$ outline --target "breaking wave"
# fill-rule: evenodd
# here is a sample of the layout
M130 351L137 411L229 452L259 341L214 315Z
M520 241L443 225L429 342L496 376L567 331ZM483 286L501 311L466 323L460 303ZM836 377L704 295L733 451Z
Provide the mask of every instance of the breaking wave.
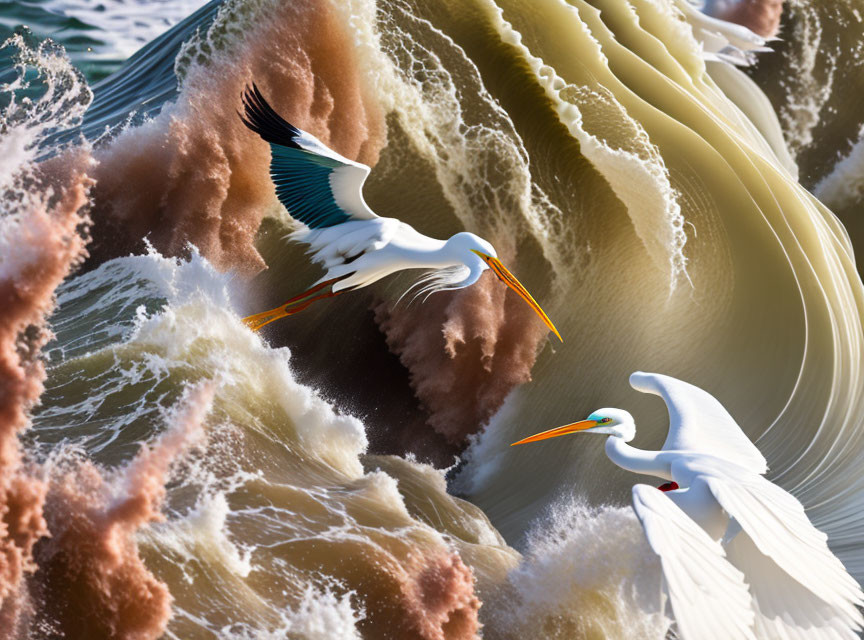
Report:
M830 109L837 91L805 82L808 69L831 79L831 56L810 55L831 29L814 3L792 2L780 34L803 33L800 44L763 56L757 66L738 72L707 55L695 29L675 2L214 0L175 24L91 88L60 46L19 36L9 42L20 68L6 89L0 126L0 636L488 638L663 637L670 626L661 602L658 564L625 505L634 479L608 463L596 442L514 451L506 445L519 437L608 405L632 410L639 426L639 446L659 446L667 424L658 400L644 397L626 386L633 369L661 371L684 378L714 393L767 455L773 479L801 498L859 580L863 574L861 480L864 380L861 371L864 298L852 251L863 236L848 224L848 233L825 203L846 215L860 201L858 144L846 137L817 150L820 113ZM238 319L253 308L268 308L314 283L318 273L300 248L283 240L293 229L267 177L268 149L236 117L241 89L252 80L286 117L347 156L374 166L366 200L380 213L441 237L467 228L491 239L500 255L554 318L567 343L546 341L546 330L525 304L488 274L474 288L432 295L425 303L399 301L410 282L396 277L275 324L262 337L249 333ZM776 30L778 3L717 3L702 8L770 35ZM793 71L784 81L764 81L767 55ZM818 201L796 181L817 187Z

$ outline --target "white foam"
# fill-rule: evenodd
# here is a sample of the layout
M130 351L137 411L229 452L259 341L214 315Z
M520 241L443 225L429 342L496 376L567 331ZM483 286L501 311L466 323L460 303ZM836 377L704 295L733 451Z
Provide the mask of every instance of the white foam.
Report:
M584 637L627 638L663 638L671 622L664 612L665 601L661 589L661 572L659 559L648 546L640 525L629 507L606 506L590 508L573 498L557 502L527 533L524 559L507 577L514 596L497 612L505 628L521 630L530 637L534 630L542 629L552 638Z
M252 570L250 550L241 551L228 537L226 523L230 510L225 494L221 492L213 494L203 494L194 509L185 516L168 524L154 526L145 536L158 541L161 547L169 549L187 561L197 559L202 553L211 556L217 564L236 576L246 578Z
M513 225L521 225L540 245L556 276L567 277L577 243L564 219L564 215L533 178L528 153L508 114L486 88L478 69L462 48L432 23L409 13L401 3L382 5L371 0L351 0L332 3L345 16L354 34L358 61L374 93L388 112L394 113L413 147L431 164L445 197L466 228L473 230L491 229L499 231L498 242L505 242L521 234Z
M823 31L818 12L808 0L788 0L787 10L795 14L793 31L786 35L786 40L794 44L790 49L787 66L789 71L780 85L785 89L786 100L780 109L780 118L790 152L795 157L814 142L813 132L821 120L822 112L832 95L837 67L836 58L823 40Z
M842 209L860 203L864 193L864 125L859 130L856 141L848 153L835 164L831 172L818 183L814 190L815 195L824 203L833 209Z
M16 34L5 41L1 47L14 49L13 59L16 69L16 79L0 88L2 95L10 101L0 115L0 196L0 278L13 278L40 256L39 229L31 226L29 216L32 211L46 208L52 194L33 189L37 182L34 175L35 161L39 153L39 142L52 130L68 128L78 123L92 100L92 93L81 75L71 64L63 48L46 40L31 48L22 35ZM22 91L31 88L41 88L41 95L35 98L21 96Z
M672 187L668 170L660 153L640 123L629 115L625 107L602 85L592 88L569 84L539 57L533 55L523 41L523 36L506 21L498 8L495 26L503 40L516 48L535 74L538 83L552 102L560 120L579 143L581 150L608 182L615 194L626 207L636 232L653 261L669 275L670 293L682 278L689 281L686 268L687 260L683 250L687 240L677 191ZM602 116L593 118L593 122L603 122L607 130L627 131L627 135L615 135L615 141L599 132L591 132L583 113L587 108ZM606 60L595 40L597 59Z
M97 363L116 362L101 391L104 395L132 384L147 384L153 388L171 376L188 376L192 369L198 377L218 380L217 404L246 417L251 428L267 429L248 399L257 398L275 413L269 423L283 424L290 446L299 448L353 478L363 474L358 456L366 450L367 441L363 425L357 418L341 414L313 390L297 381L290 367L291 354L287 348L272 349L243 325L232 303L237 293L231 274L219 274L193 247L187 260L164 257L152 250L146 255L112 260L64 288L60 302L91 296L94 290L104 291L102 305L90 308L93 314L105 314L104 322L118 325L114 333L106 333L100 346L90 353L75 355ZM143 389L136 401L126 409L129 420L155 409ZM87 416L88 397L65 405L63 411ZM76 316L72 322L87 324L90 318ZM120 335L123 341L117 345L111 340ZM141 301L135 313L130 313L137 300ZM68 328L60 321L58 333ZM93 321L92 328L98 331L101 326ZM118 421L116 429L123 429L123 421Z
M235 625L223 628L219 636L226 640L282 640L287 637L303 640L360 640L361 636L357 624L365 618L365 610L361 607L355 607L352 600L356 595L352 592L337 594L328 587L321 587L310 584L305 589L300 603L296 609L280 613L281 623L276 629L256 628L250 625Z

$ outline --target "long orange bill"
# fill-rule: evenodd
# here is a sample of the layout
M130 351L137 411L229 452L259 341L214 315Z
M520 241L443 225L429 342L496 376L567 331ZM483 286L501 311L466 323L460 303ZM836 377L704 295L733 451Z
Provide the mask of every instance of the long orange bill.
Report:
M545 431L528 437L512 444L509 446L514 446L544 440L561 436L580 431L583 431L598 426L597 420L584 420L578 422Z
M499 279L518 294L540 317L546 325L558 338L563 344L563 340L553 323L539 305L525 288L501 262L496 258L478 251L473 251L482 258Z

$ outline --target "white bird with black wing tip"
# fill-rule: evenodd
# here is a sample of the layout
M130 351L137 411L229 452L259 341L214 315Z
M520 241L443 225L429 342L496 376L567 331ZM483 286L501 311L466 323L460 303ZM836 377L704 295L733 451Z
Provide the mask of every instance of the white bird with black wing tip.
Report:
M813 526L799 500L765 478L766 460L716 398L694 386L668 376L637 372L629 380L634 389L662 396L670 413L670 430L661 451L644 451L629 445L637 430L629 412L618 409L601 409L591 414L588 419L527 437L511 446L577 433L606 434L605 453L616 465L627 470L664 479L659 489L641 483L632 487L633 507L652 550L660 557L665 587L678 628L678 636L685 640L857 640L864 623L860 610L864 600L861 588L827 546L827 536Z
M362 187L371 170L368 166L349 160L328 148L314 137L288 123L273 110L254 84L243 95L243 123L271 145L270 173L278 198L293 218L304 225L303 229L291 235L292 239L309 245L313 260L325 266L326 274L315 286L274 309L245 318L244 322L255 331L275 320L301 311L316 301L369 285L391 274L408 269L421 269L427 272L419 281L427 292L465 288L475 283L486 269L491 269L498 278L525 300L560 340L560 335L546 314L528 292L498 259L494 247L484 239L467 232L458 233L444 241L425 236L400 220L377 216L364 201Z

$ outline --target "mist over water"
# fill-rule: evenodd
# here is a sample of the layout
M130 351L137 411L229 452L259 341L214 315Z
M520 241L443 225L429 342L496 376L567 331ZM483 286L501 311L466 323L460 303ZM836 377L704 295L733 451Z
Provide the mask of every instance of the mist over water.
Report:
M512 451L508 444L530 433L581 418L600 406L626 407L638 420L637 447L660 448L668 424L662 402L629 389L632 370L660 371L703 387L723 403L769 460L769 477L798 497L853 575L863 576L862 519L864 292L853 255L862 238L854 218L862 195L860 122L834 81L853 49L825 49L831 38L862 39L853 4L788 1L774 48L744 72L712 60L677 4L663 0L347 0L215 0L209 3L117 3L118 22L99 20L72 2L52 8L87 25L111 51L115 66L142 41L150 42L111 75L75 67L74 40L39 45L48 28L9 42L4 52L20 62L5 87L0 153L0 379L0 637L337 638L663 638L667 631L659 568L627 503L636 478L612 465L590 435ZM284 237L296 228L273 196L267 149L236 117L241 89L253 79L280 113L342 154L373 166L365 197L373 209L439 238L467 229L484 236L551 316L567 342L553 341L531 310L488 274L475 287L411 302L409 278L397 277L322 304L252 335L239 319L305 289L322 274ZM704 9L771 35L780 3L740 2ZM159 9L161 21L140 25L134 16Z

